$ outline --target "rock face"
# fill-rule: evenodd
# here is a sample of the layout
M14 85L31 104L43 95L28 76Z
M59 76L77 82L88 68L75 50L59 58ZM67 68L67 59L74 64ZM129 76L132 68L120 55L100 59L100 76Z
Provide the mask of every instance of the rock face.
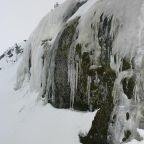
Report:
M55 64L54 75L55 91L54 91L57 96L56 98L55 96L55 103L56 107L60 107L69 108L70 106L70 86L68 80L68 57L70 49L70 47L74 39L75 34L76 32L76 28L78 24L78 19L77 19L73 21L72 22L67 24L65 29L63 31L61 35L59 40L58 47L55 58Z
M112 17L110 18L104 17L103 14L100 16L100 20L99 24L98 33L99 44L101 48L100 61L100 67L96 69L95 70L95 74L92 75L92 77L96 77L97 74L97 79L95 78L94 80L98 82L96 83L92 82L90 86L91 90L90 92L92 93L94 89L95 92L90 96L94 98L90 101L96 105L92 105L95 109L98 108L100 108L100 110L98 111L92 124L92 126L87 136L83 138L82 136L81 138L81 142L85 144L94 144L96 143L101 144L105 144L108 142L107 139L108 130L110 119L114 106L113 99L113 95L112 95L114 84L116 77L116 72L111 69L110 62L111 61L110 58L112 54L112 45L114 38L115 37L112 38L110 34L111 27Z
M119 144L128 141L133 138L140 139L136 129L139 128L143 128L143 108L144 92L143 88L144 84L143 61L143 42L144 16L143 10L144 6L142 0L136 2L132 0L110 0L108 1L104 0L100 1L90 0L86 1L76 0L70 0L57 7L42 20L27 42L21 67L18 72L18 77L17 84L19 89L22 85L25 79L28 78L32 89L39 91L39 98L45 103L49 103L58 108L70 108L83 111L92 111L99 109L94 119L90 130L86 136L80 136L80 141L84 144Z

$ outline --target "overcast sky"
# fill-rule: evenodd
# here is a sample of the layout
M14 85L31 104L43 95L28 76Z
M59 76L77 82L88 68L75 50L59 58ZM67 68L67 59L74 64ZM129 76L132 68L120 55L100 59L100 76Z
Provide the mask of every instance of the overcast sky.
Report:
M0 0L0 56L10 45L11 47L14 43L19 42L25 39L29 39L28 38L30 34L34 29L43 16L47 14L53 7L56 2L62 3L62 2L66 0Z

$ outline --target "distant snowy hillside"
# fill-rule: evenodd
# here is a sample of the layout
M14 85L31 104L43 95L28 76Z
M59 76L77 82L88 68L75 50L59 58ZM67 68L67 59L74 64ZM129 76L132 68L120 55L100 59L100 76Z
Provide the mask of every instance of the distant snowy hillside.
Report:
M8 47L10 48L1 55L0 56L0 68L1 70L8 66L9 65L10 65L18 61L22 54L23 54L24 48L26 44L26 40L24 40L24 41L20 43L16 43L14 46L10 47Z
M32 33L26 43L24 50L23 57L20 62L15 62L17 58L12 58L12 52L17 50L10 50L6 52L5 57L0 57L4 64L11 60L14 64L0 71L0 81L4 81L1 85L2 98L1 112L6 114L6 118L4 115L2 126L4 126L5 134L1 142L5 144L12 142L15 144L20 144L24 143L31 144L43 144L47 143L52 144L76 144L80 143L87 144L140 144L144 143L144 80L144 47L143 43L144 35L144 0L67 0L62 4L56 6L54 10L47 14ZM10 113L17 118L12 118L12 122L6 121L12 131L7 136L8 127L4 125L4 121L9 118ZM17 76L14 74L17 69ZM16 83L12 82L15 78ZM11 141L7 141L9 137ZM5 80L5 75L8 75ZM11 86L8 89L7 85ZM16 91L11 88L14 87ZM12 71L10 75L8 73ZM63 110L55 109L58 108Z

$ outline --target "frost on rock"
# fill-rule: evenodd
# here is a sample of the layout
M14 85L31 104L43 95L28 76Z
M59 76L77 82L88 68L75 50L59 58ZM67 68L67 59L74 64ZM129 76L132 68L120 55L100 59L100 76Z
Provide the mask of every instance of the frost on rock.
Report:
M144 7L143 0L136 1L132 0L90 0L86 1L74 0L69 0L55 8L52 12L45 16L28 40L22 63L18 71L17 85L21 86L25 80L30 81L31 89L39 92L39 97L46 103L50 103L58 108L70 108L83 111L99 109L95 117L90 130L88 134L80 138L81 142L85 144L104 144L108 143L113 144L119 144L129 141L134 138L140 141L140 137L137 131L137 128L144 128L144 115L143 111L144 95L144 74L143 70L144 54L143 42L144 34Z

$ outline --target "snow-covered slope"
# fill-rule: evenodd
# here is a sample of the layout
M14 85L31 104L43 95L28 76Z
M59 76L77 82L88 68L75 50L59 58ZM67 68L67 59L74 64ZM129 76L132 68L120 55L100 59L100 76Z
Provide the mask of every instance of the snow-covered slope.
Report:
M91 113L87 112L83 113L70 110L60 110L56 109L49 104L43 106L37 99L38 93L34 92L30 92L29 84L25 82L25 85L19 90L15 91L14 88L15 88L16 72L22 60L20 54L15 60L16 56L14 50L14 46L4 53L6 55L0 61L0 66L2 66L0 73L0 131L0 144L48 144L46 143L53 144L59 144L57 143L65 144L69 143L70 144L79 144L79 138L78 136L80 132L88 132L95 114L95 112ZM11 49L13 56L7 58L7 54Z
M37 112L37 104L44 109L47 108L51 110L50 106L42 106L42 104L50 103L57 108L66 108L84 111L93 111L100 109L95 116L88 134L80 136L81 143L86 144L119 144L131 141L135 143L138 139L143 144L142 137L139 133L144 127L144 110L143 106L144 102L144 75L143 71L144 67L143 63L144 49L143 44L144 32L143 34L144 26L143 20L144 16L144 4L143 0L133 1L135 0L68 0L57 7L51 12L44 17L38 26L30 36L26 44L23 58L17 72L17 81L15 87L18 93L21 91L27 91L28 100L27 101L31 103L37 103L35 107ZM46 113L42 116L47 119ZM73 139L68 140L73 142ZM23 106L27 108L29 106ZM76 133L78 136L78 131Z

